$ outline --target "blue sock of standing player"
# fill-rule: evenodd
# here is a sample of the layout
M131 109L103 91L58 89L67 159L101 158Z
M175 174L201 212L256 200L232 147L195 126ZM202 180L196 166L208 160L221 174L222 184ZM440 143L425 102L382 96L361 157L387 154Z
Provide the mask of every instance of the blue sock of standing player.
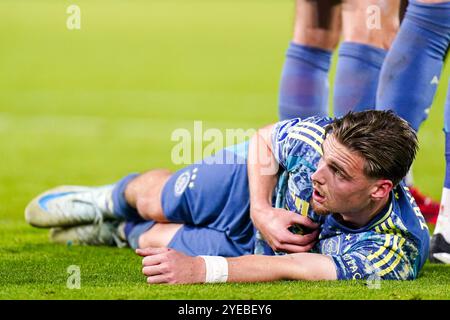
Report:
M446 52L450 41L450 2L427 4L414 0L410 0L403 22L390 50L387 55L381 71L377 93L377 109L385 110L392 109L399 115L408 121L416 131L426 118L434 97Z
M386 50L369 45L352 42L344 42L340 45L334 89L334 116L339 117L344 115L349 111L360 111L364 110L375 109L376 103L376 95L380 71L387 52Z
M281 80L279 99L279 114L280 120L284 120L299 117L304 118L315 115L324 116L328 115L328 73L330 66L332 53L326 50L292 43L291 42L287 52Z
M446 166L445 177L441 200L441 209L437 221L431 246L431 253L434 254L440 251L446 252L450 255L450 245L446 246L443 240L450 244L450 81L447 93L447 97L445 106L444 117L445 150L445 156ZM429 257L433 262L437 258L443 262L450 263L450 260L446 261L445 257Z

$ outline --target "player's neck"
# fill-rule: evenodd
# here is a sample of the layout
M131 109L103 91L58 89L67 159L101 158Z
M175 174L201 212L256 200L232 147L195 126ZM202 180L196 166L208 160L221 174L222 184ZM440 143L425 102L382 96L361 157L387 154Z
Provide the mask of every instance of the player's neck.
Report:
M387 206L390 200L389 196L384 199L376 202L370 202L367 207L354 213L344 214L340 214L336 217L339 222L353 229L359 229L365 226L378 214Z

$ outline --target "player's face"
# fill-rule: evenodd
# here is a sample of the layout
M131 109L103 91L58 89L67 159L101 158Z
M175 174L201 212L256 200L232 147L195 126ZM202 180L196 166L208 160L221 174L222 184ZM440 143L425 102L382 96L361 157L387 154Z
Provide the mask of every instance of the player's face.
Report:
M332 134L327 136L323 144L323 156L320 161L316 172L312 175L312 179L314 188L311 204L315 212L319 214L338 213L343 216L347 214L357 214L365 210L370 206L371 200L370 195L373 189L373 180L366 177L363 172L365 160L357 154L350 151L336 140Z

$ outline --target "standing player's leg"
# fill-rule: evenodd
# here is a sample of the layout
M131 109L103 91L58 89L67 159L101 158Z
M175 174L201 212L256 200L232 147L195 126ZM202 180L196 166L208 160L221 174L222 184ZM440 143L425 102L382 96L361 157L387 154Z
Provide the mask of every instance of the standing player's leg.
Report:
M392 109L399 115L408 121L417 132L421 123L426 119L436 91L445 56L450 42L450 1L422 0L410 0L398 34L393 43L392 47L387 55L381 71L377 95L377 109L383 110ZM428 197L423 196L415 187L410 189L427 221L432 221L438 213L439 204ZM408 185L413 185L412 174L407 180Z
M450 264L450 81L447 93L447 97L445 106L444 119L445 149L445 154L446 168L444 184L442 193L440 210L433 236L432 237L430 245L430 255L429 257L431 262L442 262Z
M328 72L330 67L332 51L337 47L340 35L340 4L338 0L297 0L296 7L296 14L293 39L288 48L280 85L279 104L279 116L281 120L297 117L303 118L315 115L328 116Z
M340 46L334 89L334 115L338 117L345 115L349 111L360 111L368 109L375 109L378 80L383 61L399 28L399 16L400 0L344 0L342 6L343 41Z
M377 109L385 110L392 109L399 115L408 121L416 131L427 116L435 94L443 63L450 41L450 1L420 0L410 0L404 20L382 67L377 94Z

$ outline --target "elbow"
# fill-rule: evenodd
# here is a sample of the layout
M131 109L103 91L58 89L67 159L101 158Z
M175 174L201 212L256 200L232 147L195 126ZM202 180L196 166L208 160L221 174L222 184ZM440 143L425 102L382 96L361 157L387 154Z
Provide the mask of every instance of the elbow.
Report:
M313 253L301 253L299 254L292 254L284 256L287 261L284 275L287 280L322 281L337 280L337 272L334 263L330 257L324 255Z

